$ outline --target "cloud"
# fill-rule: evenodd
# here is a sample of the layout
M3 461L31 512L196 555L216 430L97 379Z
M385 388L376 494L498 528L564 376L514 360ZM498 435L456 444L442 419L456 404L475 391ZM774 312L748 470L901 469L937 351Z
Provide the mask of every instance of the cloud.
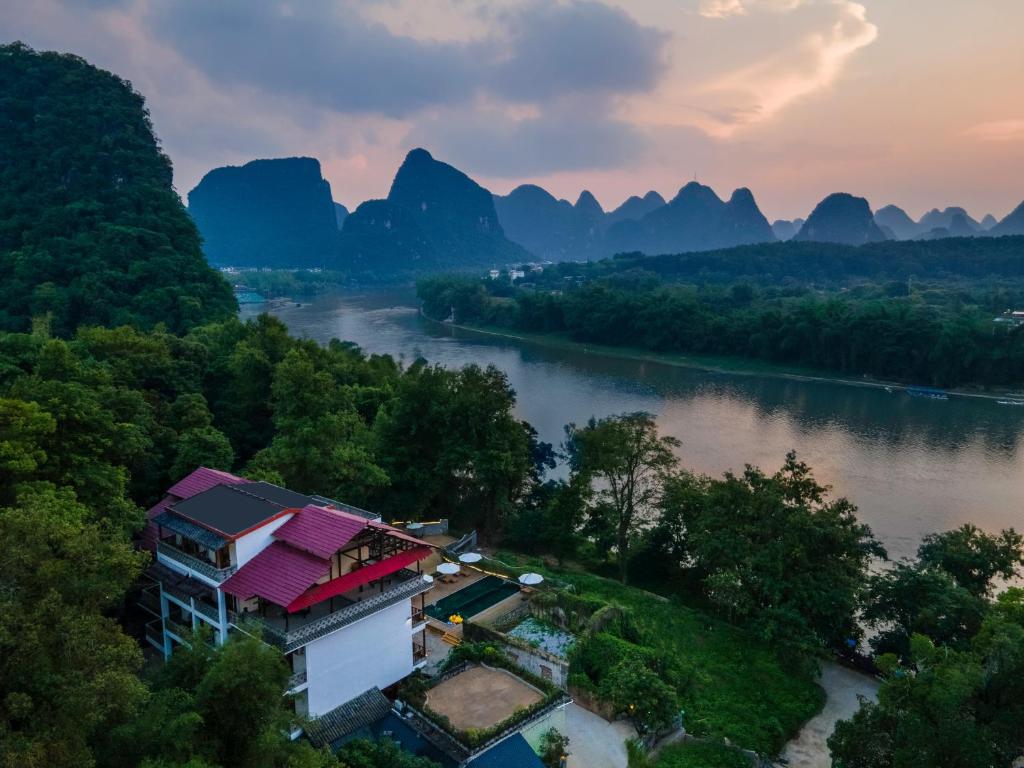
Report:
M494 178L522 178L526 176L587 169L592 170L621 167L639 158L645 150L644 133L626 122L594 112L580 103L546 109L541 113L516 119L499 110L474 110L459 114L445 114L419 124L410 135L410 143L431 147L457 166Z
M615 94L652 88L663 70L664 33L637 23L624 12L587 0L552 3L538 1L494 14L492 28L484 37L441 41L408 37L364 16L355 1L308 0L290 4L253 3L242 0L164 0L148 21L151 28L216 82L247 86L294 97L343 113L373 113L401 119L430 108L465 105L483 98L543 103L582 93Z
M698 11L700 15L709 18L726 18L746 15L750 12L762 10L777 12L788 12L794 10L802 4L805 0L701 0Z
M795 0L780 0L776 3L765 0L741 0L744 8L753 7L780 12L797 10L801 6L814 5L831 8L835 14L826 27L806 34L799 42L760 61L716 78L702 88L703 93L719 97L727 105L714 107L715 111L729 115L731 119L710 121L704 125L714 135L726 138L742 126L770 119L798 100L832 85L838 80L850 58L859 50L871 44L877 37L879 28L867 19L866 9L862 4L845 0L829 0L817 3Z
M977 124L965 131L965 135L987 142L1003 142L1024 140L1024 119L1005 119L1003 120L989 121Z

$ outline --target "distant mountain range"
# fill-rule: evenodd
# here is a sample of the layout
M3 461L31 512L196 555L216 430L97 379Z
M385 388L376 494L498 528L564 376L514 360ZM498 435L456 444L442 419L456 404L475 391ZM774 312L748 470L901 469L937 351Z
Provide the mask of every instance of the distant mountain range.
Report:
M857 245L881 241L1012 234L1024 234L1024 203L999 223L990 214L979 222L957 206L931 210L917 222L898 207L890 204L873 213L866 199L843 193L830 194L805 219L767 221L749 189L740 188L724 201L708 186L690 181L668 202L655 191L631 197L612 211L605 211L594 195L585 189L574 203L557 198L538 185L525 184L504 195L493 195L455 167L435 159L425 149L413 149L398 170L386 199L365 201L353 211L332 200L329 184L323 179L318 161L311 158L257 160L242 166L211 170L188 195L189 209L204 238L204 252L215 265L326 268L377 276L467 268L494 267L529 260L557 261L595 259L627 252L655 254L714 250L742 245L788 240Z

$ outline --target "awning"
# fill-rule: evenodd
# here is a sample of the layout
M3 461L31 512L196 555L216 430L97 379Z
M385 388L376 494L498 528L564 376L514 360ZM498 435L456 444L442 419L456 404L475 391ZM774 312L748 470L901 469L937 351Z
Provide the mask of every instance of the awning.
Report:
M228 540L218 534L195 523L178 516L168 511L164 511L152 519L153 523L182 536L212 550L219 549L227 544Z
M282 607L287 606L321 578L330 573L330 561L294 548L283 542L275 541L251 559L221 585L223 591L243 600L258 596Z
M287 606L289 613L293 613L396 572L417 561L430 555L431 547L421 546L400 553L373 564L366 566L313 588L293 601Z

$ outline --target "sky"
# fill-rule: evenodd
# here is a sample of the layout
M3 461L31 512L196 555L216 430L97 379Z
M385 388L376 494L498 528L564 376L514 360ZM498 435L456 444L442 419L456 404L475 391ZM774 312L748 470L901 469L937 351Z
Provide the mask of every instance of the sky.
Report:
M991 212L999 219L1024 199L1024 1L1015 0L423 0L3 0L0 4L0 41L21 40L36 49L72 52L129 80L146 98L159 139L175 166L175 187L184 196L210 168L266 157L318 157L336 199L352 208L365 199L384 197L405 153L421 145L500 195L527 181L573 201L586 188L608 209L651 188L669 198L694 177L726 198L735 187L748 186L769 219L805 216L824 195L840 190L867 197L873 207L896 203L916 218L932 207L962 205L977 218Z

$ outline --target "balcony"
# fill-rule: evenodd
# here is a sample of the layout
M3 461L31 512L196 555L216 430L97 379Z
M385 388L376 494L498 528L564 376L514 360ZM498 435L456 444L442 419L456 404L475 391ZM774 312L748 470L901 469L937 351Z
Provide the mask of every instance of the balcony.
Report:
M143 590L139 593L138 601L138 605L153 615L157 617L161 616L160 598L158 593L153 591L156 587Z
M144 631L146 639L163 649L164 641L163 628L161 619L156 619L145 624Z
M207 561L184 552L166 541L159 541L157 547L158 553L184 566L193 572L204 576L218 583L222 582L235 572L236 566L232 565L224 568L219 568Z
M307 670L303 670L292 675L289 679L287 687L289 691L299 687L307 682Z
M255 613L229 614L229 619L236 627L248 621L257 624L262 632L264 641L281 649L285 653L289 653L319 638L361 619L429 590L432 585L415 572L406 569L389 577L385 591L367 596L330 612L327 602L315 605L306 616L295 614L289 616L286 630L283 618L261 616Z

